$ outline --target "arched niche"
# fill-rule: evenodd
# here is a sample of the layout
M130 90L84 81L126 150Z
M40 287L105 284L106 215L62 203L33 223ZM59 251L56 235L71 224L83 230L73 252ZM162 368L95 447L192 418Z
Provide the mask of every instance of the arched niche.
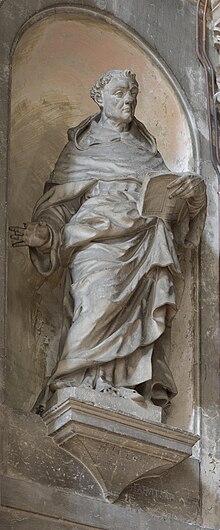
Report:
M134 34L114 20L80 8L57 8L48 10L30 25L22 30L20 39L14 48L12 62L11 95L10 161L8 193L9 224L19 224L30 219L34 204L41 194L45 183L66 140L66 130L97 110L89 95L90 84L106 70L118 68L128 68L135 71L140 85L140 93L136 115L157 139L158 146L169 168L179 172L198 169L199 161L197 139L193 117L180 89L169 71L153 51ZM31 409L44 381L56 362L62 315L62 276L57 275L46 282L37 274L29 262L27 249L10 249L8 275L8 341L7 364L7 400L11 406L25 410ZM193 368L198 351L195 338L198 330L195 318L195 301L196 257L186 253L183 259L186 283L181 306L174 323L172 333L172 350L170 362L179 391L166 420L170 424L190 430L194 429L196 387Z

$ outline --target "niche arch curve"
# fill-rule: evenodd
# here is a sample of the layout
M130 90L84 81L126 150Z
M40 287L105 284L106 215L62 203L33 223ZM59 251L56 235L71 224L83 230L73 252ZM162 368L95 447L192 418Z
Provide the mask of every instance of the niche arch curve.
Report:
M107 69L128 67L136 70L141 89L137 116L157 138L159 147L169 167L181 171L190 169L198 172L200 163L198 138L194 118L189 105L177 81L162 60L143 39L124 24L111 16L89 8L63 5L46 9L35 15L22 26L15 39L11 51L11 111L9 197L9 224L18 224L30 219L32 208L41 194L43 186L66 140L66 130L97 110L94 103L89 101L89 85ZM27 250L21 249L16 251L9 249L10 256L8 278L14 280L14 290L9 295L10 328L8 332L8 374L7 378L8 398L12 406L30 410L45 378L50 372L57 356L59 332L61 324L60 304L62 287L61 277L56 278L44 284L28 261ZM189 256L185 264L187 273L183 307L178 318L187 320L189 339L182 341L189 354L184 364L193 363L194 351L190 341L192 332L186 312L186 306L190 303L191 317L193 310L191 295L193 279ZM188 379L190 395L185 412L184 425L179 425L174 413L172 424L192 429L193 407L193 390ZM19 404L16 391L19 387ZM15 276L18 269L22 274ZM105 54L102 46L105 42Z

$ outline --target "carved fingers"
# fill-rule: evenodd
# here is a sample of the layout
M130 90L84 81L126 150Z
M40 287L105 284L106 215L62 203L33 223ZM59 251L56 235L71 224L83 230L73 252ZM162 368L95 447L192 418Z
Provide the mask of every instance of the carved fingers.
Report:
M186 199L192 197L196 194L197 194L198 188L202 183L203 182L201 178L202 177L196 176L188 175L184 175L176 179L167 186L167 188L171 190L170 198L177 197L181 198L182 199Z
M9 229L11 233L10 236L12 247L17 247L24 246L28 245L25 235L26 227L27 226L26 223L23 223L23 227L17 226L10 226Z
M41 221L38 223L24 223L24 227L14 226L9 227L9 229L12 233L10 236L12 242L12 246L15 247L29 246L32 247L40 247L44 245L49 239L50 235L49 229L45 222Z

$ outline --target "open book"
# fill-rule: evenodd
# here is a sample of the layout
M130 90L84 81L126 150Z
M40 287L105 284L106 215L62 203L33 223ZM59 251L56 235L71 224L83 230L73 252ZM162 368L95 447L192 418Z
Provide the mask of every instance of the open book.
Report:
M183 209L186 204L186 200L176 197L170 198L170 196L178 186L179 175L168 173L160 173L160 174L149 176L143 183L141 193L141 197L139 201L138 208L139 212L142 217L159 217L170 223L174 222L178 220ZM177 179L176 188L167 189L167 186Z

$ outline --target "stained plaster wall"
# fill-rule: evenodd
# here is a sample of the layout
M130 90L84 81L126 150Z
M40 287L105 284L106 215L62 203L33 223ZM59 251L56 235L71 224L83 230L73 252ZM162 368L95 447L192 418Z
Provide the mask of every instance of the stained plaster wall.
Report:
M3 446L2 528L9 528L44 528L77 528L81 525L86 528L134 528L183 529L204 527L219 528L217 489L218 478L216 441L218 437L217 406L217 326L218 322L216 298L213 294L217 289L216 178L209 159L206 107L203 72L196 59L194 39L195 31L195 7L193 3L174 0L156 0L152 2L137 0L136 2L102 1L79 2L81 6L97 8L99 14L116 17L138 33L165 61L176 78L189 101L198 127L201 157L201 171L208 185L209 201L209 212L200 253L200 270L194 281L198 282L195 292L200 298L201 313L197 349L199 356L195 360L194 382L196 386L194 396L197 412L194 427L201 432L201 443L196 457L178 467L161 479L153 479L135 484L123 493L117 505L107 506L102 499L96 484L83 468L67 456L47 438L45 429L41 420L30 414L16 411L16 397L3 414L4 431ZM36 13L50 5L47 1L14 2L6 0L0 6L0 18L2 41L2 98L3 104L1 108L2 168L1 179L2 215L2 301L5 301L6 278L4 246L7 217L6 201L7 165L10 95L10 71L12 43L23 24L28 22ZM3 306L2 311L3 332L9 315ZM5 346L3 342L2 347L2 360L5 367ZM68 2L68 10L76 2ZM2 385L3 400L5 384L3 380ZM63 519L62 523L57 523L57 519ZM6 370L6 388L8 372Z
M25 31L15 49L12 62L10 145L8 185L8 225L22 225L23 221L31 219L33 206L42 193L46 181L60 152L67 140L66 130L97 111L97 107L88 95L91 84L103 71L126 65L136 72L140 87L136 115L147 126L157 139L158 147L169 169L179 172L197 169L199 155L196 131L191 129L192 115L186 101L184 106L179 98L180 86L173 86L158 62L148 50L142 49L127 35L103 20L77 13L57 13L37 22ZM44 377L49 376L57 359L62 313L62 270L47 282L37 274L28 258L28 250L8 248L8 310L6 395L9 406L26 410L31 410L43 385ZM172 350L166 354L170 357L170 364L178 389L178 395L164 421L180 428L194 430L198 409L196 390L196 379L193 367L197 357L198 343L196 339L198 332L198 305L194 287L196 279L197 253L184 252L181 260L185 278L185 288L182 295L182 280L179 286L179 310L172 326Z

